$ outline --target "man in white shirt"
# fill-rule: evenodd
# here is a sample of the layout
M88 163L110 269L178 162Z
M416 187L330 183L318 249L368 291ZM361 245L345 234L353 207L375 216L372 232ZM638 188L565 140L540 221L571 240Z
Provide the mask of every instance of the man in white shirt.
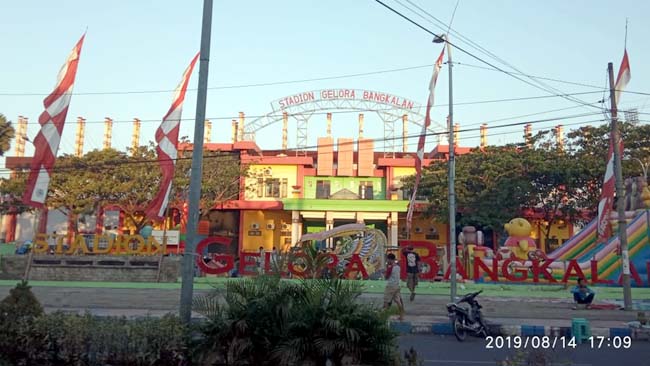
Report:
M400 292L400 277L401 269L398 261L393 253L389 253L387 256L386 273L385 272L386 285L384 295L384 308L389 308L393 300L396 304L399 311L399 319L403 321L404 311L404 307Z

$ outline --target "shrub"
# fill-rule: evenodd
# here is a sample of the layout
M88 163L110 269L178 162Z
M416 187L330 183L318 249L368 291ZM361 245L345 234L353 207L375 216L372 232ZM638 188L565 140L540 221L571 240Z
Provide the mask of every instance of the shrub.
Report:
M159 318L130 319L111 317L102 318L85 315L76 315L57 312L34 318L32 322L22 322L18 324L18 342L15 346L17 356L9 360L15 365L111 365L115 366L122 365L170 365L178 366L185 358L185 346L187 342L185 328L177 317L170 315Z
M7 363L15 363L19 360L26 357L24 349L21 345L20 330L25 327L29 327L34 320L43 313L42 307L32 292L30 287L26 281L21 281L16 287L10 290L10 294L0 302L0 348L2 352L0 355L0 364Z
M13 319L27 317L35 317L40 315L44 312L42 306L31 291L31 287L29 286L27 281L22 281L16 285L16 287L10 290L10 294L0 302L0 317L8 316Z
M205 315L208 320L198 328L201 335L194 346L195 356L199 362L218 362L222 364L263 365L301 365L306 363L324 365L328 359L333 365L341 365L344 359L358 364L381 365L393 364L397 358L395 341L396 335L388 326L386 313L367 304L360 304L356 301L362 290L361 284L335 279L304 280L296 284L266 276L227 282L223 305L216 294L195 299L195 310Z

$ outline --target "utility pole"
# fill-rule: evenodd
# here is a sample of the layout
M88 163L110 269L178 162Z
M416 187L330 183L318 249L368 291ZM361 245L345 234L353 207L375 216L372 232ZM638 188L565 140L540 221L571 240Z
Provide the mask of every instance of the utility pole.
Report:
M608 71L610 87L611 113L611 140L613 145L615 184L616 190L617 204L619 239L621 255L622 278L624 297L624 306L625 310L632 310L632 300L630 276L630 268L628 247L627 234L627 224L625 214L623 185L621 157L622 151L619 151L621 147L617 117L617 110L615 94L615 88L613 72L613 65L610 61L608 64Z
M213 0L204 0L203 7L199 75L197 101L195 120L193 148L189 194L189 209L185 250L182 262L182 279L180 301L180 317L182 322L189 324L191 320L192 303L193 295L194 266L196 253L196 232L198 225L200 209L199 205L201 190L204 132L204 128L206 109L208 76Z
M449 225L450 261L450 296L453 303L456 299L457 289L456 272L457 274L456 261L456 222L455 217L456 213L455 190L455 149L453 115L453 88L452 69L453 65L452 61L451 46L448 39L448 34L436 35L433 41L435 43L446 43L449 73L449 114L448 118L449 144L448 177L448 195Z
M449 142L448 181L449 207L450 263L450 293L452 302L456 300L457 289L456 276L457 271L456 264L456 222L455 217L456 213L455 188L455 147L453 115L453 91L452 70L453 66L452 59L452 49L448 39L449 37L447 33L446 37L446 41L448 59L449 79Z

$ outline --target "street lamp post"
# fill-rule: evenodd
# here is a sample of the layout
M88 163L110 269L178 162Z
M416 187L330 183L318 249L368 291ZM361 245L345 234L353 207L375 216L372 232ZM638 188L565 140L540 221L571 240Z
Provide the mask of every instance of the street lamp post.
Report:
M453 103L452 60L451 45L448 41L448 34L444 34L435 36L433 43L446 43L449 74L449 112L448 123L449 139L448 182L449 230L450 254L450 296L453 303L456 299L457 290L456 275L457 271L456 264L456 219L455 184L455 146L453 124Z

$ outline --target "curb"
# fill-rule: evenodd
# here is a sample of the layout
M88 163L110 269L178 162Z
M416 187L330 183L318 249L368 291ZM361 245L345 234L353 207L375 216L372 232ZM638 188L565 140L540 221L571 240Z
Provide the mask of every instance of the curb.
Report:
M527 337L538 336L561 337L569 337L573 334L570 326L566 327L531 325L512 325L496 324L488 323L489 333L493 336L522 336ZM446 322L430 322L390 321L390 328L401 334L422 334L453 335L453 330L450 323ZM592 336L596 337L600 336L607 337L622 337L629 336L633 339L650 339L650 334L643 332L639 329L618 327L612 328L598 327L590 328Z

